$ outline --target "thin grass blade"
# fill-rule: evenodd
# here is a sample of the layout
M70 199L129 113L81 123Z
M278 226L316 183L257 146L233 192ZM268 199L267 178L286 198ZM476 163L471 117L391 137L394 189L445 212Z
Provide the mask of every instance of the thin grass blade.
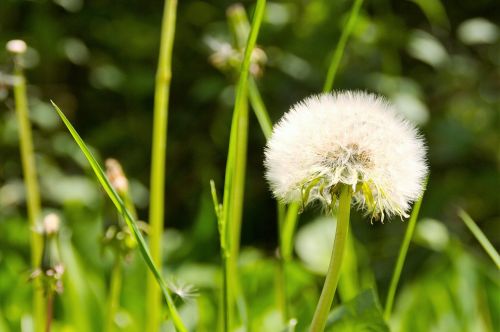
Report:
M166 300L171 318L177 330L182 332L187 331L183 323L172 299L169 290L158 269L155 265L153 261L146 242L139 229L136 221L132 215L125 206L123 202L108 180L103 170L82 139L66 117L56 104L53 101L52 104L86 158L93 170L98 180L118 211L123 217L133 234L138 244L139 250L148 267L153 274L161 289Z

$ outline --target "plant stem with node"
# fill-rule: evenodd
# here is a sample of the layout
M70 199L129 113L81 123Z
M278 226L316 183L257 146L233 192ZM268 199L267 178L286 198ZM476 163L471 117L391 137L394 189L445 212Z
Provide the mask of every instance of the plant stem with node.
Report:
M150 233L149 244L152 258L157 267L162 270L161 242L164 228L164 196L165 166L167 139L168 107L171 78L171 63L175 29L177 0L166 0L163 13L159 59L156 77L156 82L154 98L154 113L153 126L150 195ZM162 304L161 299L161 292L152 273L148 273L146 292L146 306L148 310L146 331L153 332L158 331L160 325Z

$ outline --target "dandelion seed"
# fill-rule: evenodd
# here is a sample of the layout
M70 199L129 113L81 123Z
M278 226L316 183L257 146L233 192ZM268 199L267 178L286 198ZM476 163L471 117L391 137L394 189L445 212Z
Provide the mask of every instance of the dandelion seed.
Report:
M423 190L423 183L427 173L426 156L426 148L421 137L413 126L399 115L387 101L377 95L361 92L340 92L332 94L323 94L310 97L294 105L275 127L265 150L266 177L275 196L286 203L301 201L305 206L313 202L320 202L325 206L330 208L335 204L340 185L345 184L352 187L354 204L377 218L384 220L384 215L406 217L411 203L418 199Z
M169 289L176 295L183 300L186 301L192 300L198 296L198 290L194 285L174 280L173 280L169 282Z

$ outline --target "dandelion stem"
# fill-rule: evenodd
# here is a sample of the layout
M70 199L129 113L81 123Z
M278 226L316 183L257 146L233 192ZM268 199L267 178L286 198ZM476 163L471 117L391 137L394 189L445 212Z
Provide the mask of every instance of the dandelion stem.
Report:
M149 244L153 260L160 269L162 264L161 245L164 224L164 191L168 114L169 95L171 78L171 65L172 53L175 31L177 0L166 0L164 6L161 33L160 51L156 79L153 126L150 195L150 208L149 217L150 223ZM147 278L146 297L148 312L146 331L153 332L158 331L161 320L160 316L162 304L161 299L161 292L152 273L149 273Z
M120 253L117 251L115 255L115 259L111 273L110 288L110 293L108 298L107 309L106 323L104 331L111 332L115 330L115 320L116 314L119 308L121 288L122 286L122 269L121 264Z
M236 91L236 96L231 127L228 157L226 167L223 203L223 217L227 225L227 244L230 255L228 260L227 275L229 284L227 288L229 321L230 330L232 326L233 307L235 296L239 288L237 265L239 253L240 232L241 228L244 192L244 184L246 168L246 155L248 131L248 104L247 91L251 55L255 45L265 9L266 0L257 0L255 11L248 39L246 45L244 56L240 71L240 75Z
M390 319L397 287L401 274L411 240L413 236L415 228L423 198L423 194L415 204L412 211L404 239L403 239L396 264L391 280L388 293L384 310L384 318L387 322ZM424 191L425 189L425 183L424 185Z
M494 247L477 225L471 217L461 208L458 213L459 216L479 242L483 248L493 261L500 270L500 254L496 251Z
M323 88L323 92L329 92L332 90L336 74L338 70L345 48L348 39L352 31L355 22L358 16L363 0L355 0L353 5L351 9L349 17L343 29L338 43L333 55L331 61L328 71L326 80Z
M329 312L333 301L337 285L339 280L346 241L348 235L350 215L350 208L352 196L352 191L350 186L346 185L342 185L340 191L340 195L335 236L331 259L322 292L310 328L309 332L323 332Z
M31 127L29 118L28 101L26 89L26 82L20 62L16 58L15 65L15 73L16 81L13 88L15 101L15 107L19 129L20 149L22 166L26 191L27 210L29 222L30 236L31 264L32 268L36 269L40 264L42 252L42 236L36 232L37 219L40 217L41 205L41 201L37 176L34 149L33 144ZM43 291L39 277L33 280L33 300L34 322L37 331L42 331L45 307L44 300Z
M47 295L46 298L46 311L45 328L45 332L50 332L52 323L53 315L54 294L54 290L49 290Z

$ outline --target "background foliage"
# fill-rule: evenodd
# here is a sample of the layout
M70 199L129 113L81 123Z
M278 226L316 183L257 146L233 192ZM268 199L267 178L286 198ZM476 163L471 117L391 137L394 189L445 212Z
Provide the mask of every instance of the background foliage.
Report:
M385 94L412 121L420 125L428 143L431 176L422 207L414 245L410 249L391 326L397 331L490 331L500 330L500 276L457 216L457 207L467 209L497 248L500 243L499 189L500 45L500 7L496 1L366 0L347 47L335 84L338 89L362 89ZM62 107L83 138L101 158L114 157L121 161L129 177L140 219L147 220L148 190L154 81L161 17L161 4L156 1L6 0L0 1L0 46L17 37L25 40L30 47L25 60L29 85L30 105L44 209L61 211L65 224L61 235L62 258L67 266L64 295L57 300L56 327L71 326L78 331L97 331L101 328L111 257L99 244L103 219L115 217L84 159L47 101L51 98ZM210 196L209 179L222 185L236 79L231 73L218 71L208 60L215 40L231 42L225 12L231 1L180 1L173 58L173 74L167 154L165 260L168 273L199 288L200 297L182 306L183 315L191 315L199 331L209 331L216 325L219 282L219 260L217 226ZM336 45L351 1L269 1L258 43L268 57L258 85L274 122L292 103L321 90L332 51ZM26 330L30 295L28 231L12 92L0 83L0 330ZM265 140L255 119L251 117L245 209L241 244L246 248L241 257L242 278L256 330L272 330L277 316L272 288L276 266L277 227L274 202L264 180L262 163ZM373 276L367 275L366 286L376 281L379 297L383 300L406 225L397 219L384 225L370 224L358 214L353 216L353 229L364 266L373 270ZM306 250L297 242L296 250L299 257L293 265L290 286L294 312L302 329L312 314L322 278L310 272L311 264L301 253ZM145 277L145 267L135 254L126 268L119 323L126 330L139 330L144 316L142 283ZM7 74L13 67L7 52L0 49L0 73ZM310 224L319 211L310 211L301 215L299 227ZM254 2L243 1L249 13Z

